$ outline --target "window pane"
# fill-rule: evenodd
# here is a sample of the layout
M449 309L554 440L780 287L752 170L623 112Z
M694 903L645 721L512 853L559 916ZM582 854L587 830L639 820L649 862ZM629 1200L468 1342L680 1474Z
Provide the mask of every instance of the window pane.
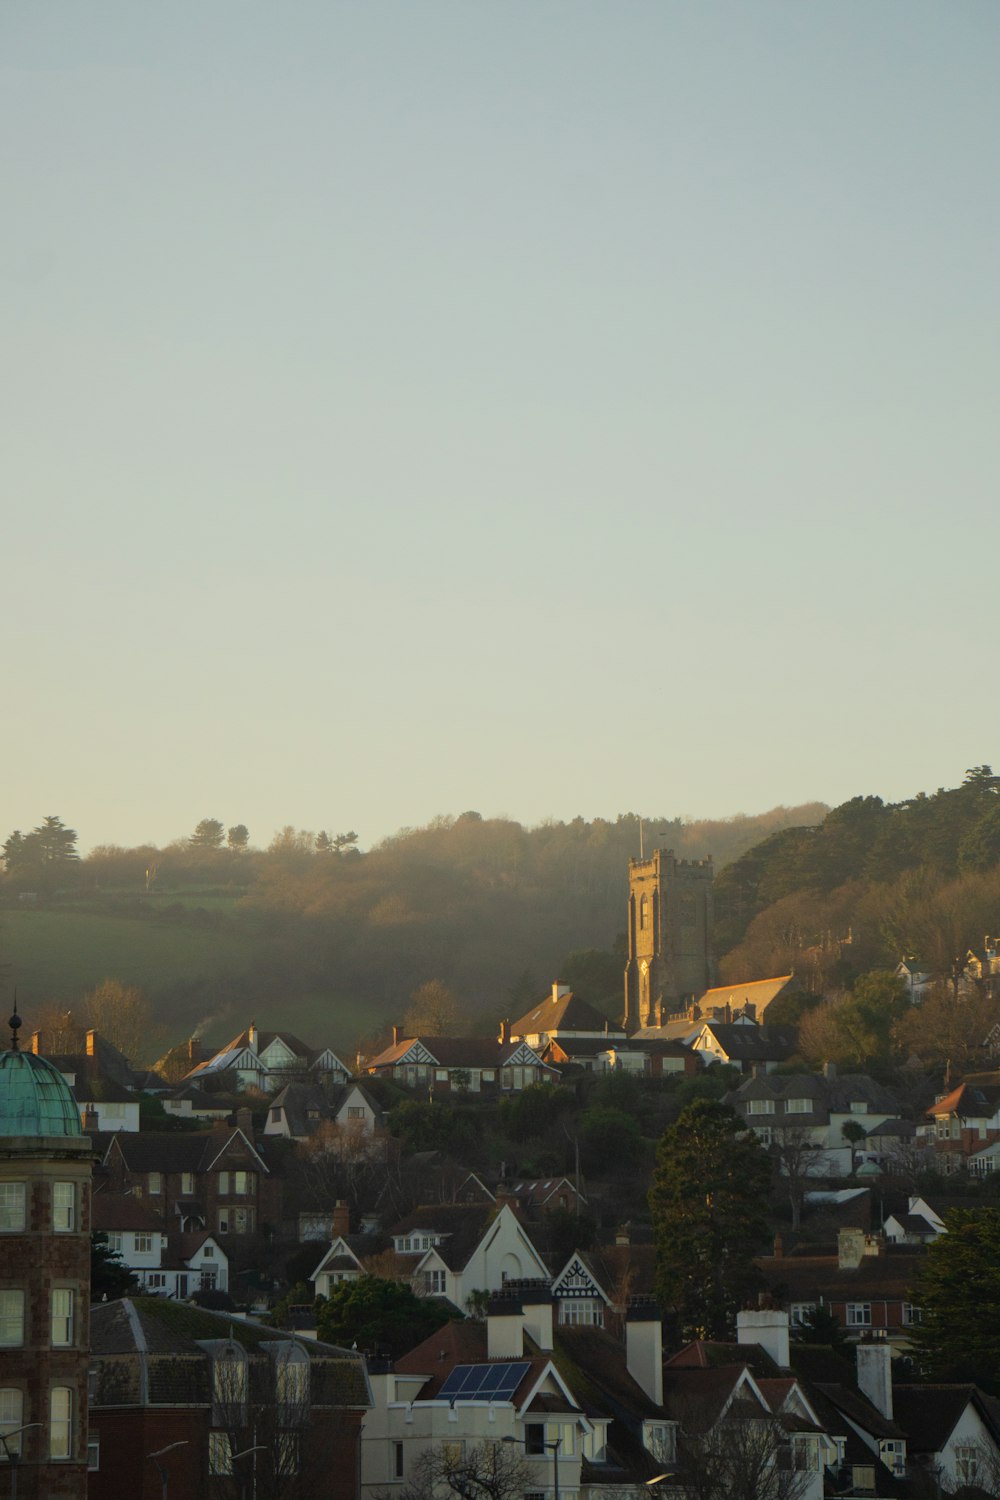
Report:
M26 1185L22 1182L0 1184L0 1231L15 1232L25 1230Z
M0 1346L15 1347L22 1345L24 1340L24 1291L17 1289L0 1290Z
M51 1342L53 1346L63 1347L71 1345L73 1340L73 1308L74 1294L72 1290L63 1288L56 1288L52 1290L51 1311Z
M75 1187L73 1183L65 1182L55 1182L52 1186L52 1219L54 1232L72 1232L75 1228Z
M0 1390L0 1433L6 1434L15 1430L23 1425L23 1393L19 1389L7 1388ZM9 1451L18 1455L21 1451L22 1433L8 1440ZM0 1462L4 1462L6 1457L0 1444Z
M55 1387L50 1391L50 1458L55 1459L67 1459L71 1457L72 1439L72 1393L69 1388Z

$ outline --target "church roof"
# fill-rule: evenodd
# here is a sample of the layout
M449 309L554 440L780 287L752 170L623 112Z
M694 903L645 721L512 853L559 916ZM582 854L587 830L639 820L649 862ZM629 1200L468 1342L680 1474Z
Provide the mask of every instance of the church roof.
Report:
M533 1009L511 1024L510 1033L512 1038L545 1032L551 1035L560 1031L592 1033L600 1036L621 1037L625 1035L624 1028L613 1022L586 1001L568 990L557 996L550 995Z
M16 1034L21 1024L19 1017L11 1016L11 1047L0 1055L0 1136L49 1137L79 1137L83 1134L79 1110L69 1086L59 1070L49 1061L36 1053L20 1051Z
M697 999L703 1013L729 1004L733 1010L741 1009L749 1002L754 1004L759 1018L770 1003L787 989L793 991L802 988L793 974L731 985L718 986L707 990Z

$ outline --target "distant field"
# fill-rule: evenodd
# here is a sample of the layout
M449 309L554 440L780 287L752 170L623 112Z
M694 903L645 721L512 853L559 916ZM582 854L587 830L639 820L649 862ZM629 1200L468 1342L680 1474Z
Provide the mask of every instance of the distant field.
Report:
M346 1055L360 1035L379 1024L369 1002L276 986L263 993L255 974L261 949L253 930L216 930L63 908L59 909L8 909L0 912L0 981L8 994L17 986L19 1007L30 1025L32 1008L54 999L71 1007L84 993L108 977L135 984L153 1000L171 1044L181 1041L203 1022L206 1041L218 1045L253 1020L266 1029L284 1026L315 1046L330 1045Z
M202 930L178 924L169 925L81 911L17 909L0 913L0 951L9 965L8 982L18 986L26 1006L28 998L72 1000L105 978L113 977L139 986L153 996L193 977L208 977L244 969L252 956L245 936L227 931Z

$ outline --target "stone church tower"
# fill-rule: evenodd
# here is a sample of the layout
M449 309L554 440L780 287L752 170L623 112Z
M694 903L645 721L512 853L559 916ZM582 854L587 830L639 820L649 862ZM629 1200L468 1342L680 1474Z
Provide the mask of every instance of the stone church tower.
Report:
M677 861L670 851L656 851L650 858L629 860L628 963L625 972L625 1025L628 1031L661 1023L668 1017L715 984L715 967L711 944L713 913L713 866L710 858L700 861Z

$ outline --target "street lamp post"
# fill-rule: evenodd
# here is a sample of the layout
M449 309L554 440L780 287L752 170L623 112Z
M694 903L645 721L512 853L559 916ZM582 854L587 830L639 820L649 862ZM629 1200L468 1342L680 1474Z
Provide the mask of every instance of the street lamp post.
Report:
M560 1436L551 1441L542 1440L542 1447L553 1454L553 1480L554 1500L560 1500L559 1485L559 1454L562 1443L562 1437ZM505 1436L500 1440L505 1443L517 1444L527 1449L526 1440L516 1438L512 1436Z
M182 1446L188 1445L188 1440L179 1440L148 1455L147 1458L154 1463L160 1477L162 1494L162 1500L168 1500L168 1484L169 1470L158 1461L168 1453Z
M41 1427L42 1422L32 1422L21 1426L9 1432L0 1435L0 1440L3 1444L5 1456L10 1466L11 1479L10 1490L11 1500L16 1500L17 1494L17 1471L21 1458L20 1449L12 1453L8 1446L8 1440L28 1430Z
M234 1464L239 1459L259 1451L267 1451L267 1445L259 1444L255 1444L231 1456L231 1463ZM255 1498L256 1494L256 1460L254 1460L254 1464L252 1472L252 1493ZM245 1500L246 1486L241 1483L240 1488L240 1494Z

